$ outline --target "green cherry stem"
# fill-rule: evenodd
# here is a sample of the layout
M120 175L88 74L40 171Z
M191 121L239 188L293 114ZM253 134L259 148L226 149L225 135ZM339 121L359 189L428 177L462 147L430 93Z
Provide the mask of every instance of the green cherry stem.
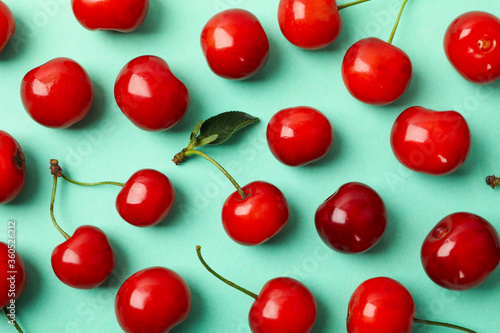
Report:
M57 175L53 175L53 184L51 200L50 205L50 214L54 225L59 232L67 239L71 238L70 237L65 231L61 229L61 228L56 221L55 217L54 216L54 205L58 179Z
M202 264L210 273L223 282L232 287L242 292L255 299L257 299L258 295L234 283L226 279L217 273L206 263L201 254L201 246L197 245L199 246L196 246L196 251L199 259Z
M366 2L370 1L372 0L358 0L349 3L337 6L338 10L341 10L352 6Z
M70 179L68 176L63 173L61 173L61 177L67 181L74 184L82 186L91 186L108 185L112 185L122 187L125 185L122 183L110 181L106 181L90 183L81 182Z
M478 333L475 331L470 329L455 325L451 324L438 322L434 321L425 320L414 318L414 322L416 323L428 325L443 327L457 330L470 333Z
M8 311L5 307L2 309L4 313L7 317L10 323L14 326L19 333L24 333L23 331L18 324L15 319L12 319L8 313Z
M407 4L408 0L405 0L402 5L398 15L397 18L396 22L394 26L388 42L390 44L392 44L393 39L399 24L401 16L406 4Z
M194 154L200 156L204 158L216 166L227 178L233 185L236 189L240 195L242 200L246 198L248 195L244 192L242 188L230 174L217 162L212 158L204 153L198 150L193 149L189 149L189 145L188 148L182 152L183 156L187 157Z

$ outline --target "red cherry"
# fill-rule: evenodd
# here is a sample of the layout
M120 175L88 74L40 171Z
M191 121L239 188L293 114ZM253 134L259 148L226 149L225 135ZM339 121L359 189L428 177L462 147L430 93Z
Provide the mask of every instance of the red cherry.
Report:
M347 253L359 253L367 251L373 247L382 237L385 231L387 223L387 212L384 203L378 194L370 187L361 183L348 183L343 185L317 209L315 217L315 224L319 235L326 245L337 251Z
M301 48L314 50L323 48L331 44L337 38L341 31L342 27L342 20L335 0L281 0L279 4L278 19L281 30L286 39L291 43Z
M236 242L243 245L257 245L266 241L275 235L283 229L287 223L289 218L289 207L285 197L279 189L273 185L262 181L255 181L241 188L247 196L243 199L237 190L227 198L222 209L222 223L227 234Z
M348 308L347 325L347 333L411 333L415 314L415 305L412 296L403 285L392 279L384 277L378 277L363 282L354 292L350 300Z
M15 33L16 27L15 19L10 9L4 2L0 1L0 53L4 49L8 42L11 40Z
M412 64L407 54L400 49L388 43L377 38L366 38L359 41L349 48L343 60L342 67L342 76L346 87L352 96L364 103L376 105L385 105L393 102L403 95L408 88L410 84L412 76Z
M313 108L307 107L295 107L282 110L275 114L271 119L267 128L267 139L268 145L272 153L280 162L290 166L301 166L315 161L325 156L330 150L333 144L334 138L334 132L328 119L319 111Z
M439 112L420 107L410 107L401 113L393 125L391 135L391 145L396 158L404 165L412 170L432 175L446 175L458 169L468 157L470 149L470 131L466 121L460 114L454 111L447 111Z
M151 131L162 131L171 128L181 120L187 112L190 101L190 95L185 85L176 77L172 73L166 62L161 58L154 56L141 56L130 61L119 73L114 88L116 102L122 111L135 125L144 130Z
M91 80L86 71L76 62L67 58L56 58L32 70L25 75L22 81L21 88L21 96L24 107L28 113L34 120L42 125L53 128L66 128L78 122L87 116L93 103L94 97L94 88Z
M315 323L317 312L317 307L315 298L308 288L300 282L291 278L282 277L273 279L267 282L252 305L249 314L249 325L253 333L265 333L269 332L278 333L306 333L311 331Z
M485 12L473 11L461 15L452 22L445 33L444 42L444 50L450 62L454 67L463 77L471 82L476 83L483 84L492 82L500 78L500 19L493 15Z
M204 27L201 36L201 46L209 66L214 73L224 78L231 79L246 79L254 75L262 69L266 63L269 57L269 42L265 32L257 18L251 13L242 9L230 9L221 12L212 17Z
M0 242L0 308L3 308L9 305L11 301L19 298L25 289L27 278L27 274L24 262L19 253L15 252L15 247L9 243L9 245L3 242ZM14 287L10 286L13 282Z
M421 258L423 266L428 276L436 283L445 288L453 290L466 290L474 288L484 282L497 266L500 260L500 242L498 234L494 227L487 221L479 216L468 213L454 213L445 217L432 229L424 241L421 251Z
M116 257L107 237L102 230L96 227L87 225L77 228L74 234L63 243L57 246L52 253L51 260L53 270L56 275L62 282L71 287L79 289L92 289L102 284L114 269L116 261Z
M118 322L122 329L128 333L163 333L168 331L185 320L188 316L191 310L191 293L188 286L181 276L169 269L161 267L154 267L142 270L129 277L122 285L118 291L115 301L115 311Z
M22 191L25 185L26 179L25 157L22 149L18 143L12 136L5 132L0 130L0 204L4 204L9 202L18 196Z
M175 190L173 185L165 175L155 170L147 169L136 171L124 185L123 189L119 193L116 199L116 208L121 217L130 224L140 227L146 227L156 225L165 219L172 209L175 199Z
M149 0L71 0L73 12L79 23L85 28L89 30L115 30L121 32L130 32L135 30L142 24L146 17L149 7Z
M252 333L309 333L312 329L316 320L317 308L315 297L307 287L295 279L284 277L272 279L265 284L259 295L257 295L246 289L226 279L210 268L201 255L201 246L196 247L198 257L200 261L209 272L223 282L255 299L249 313L249 323Z

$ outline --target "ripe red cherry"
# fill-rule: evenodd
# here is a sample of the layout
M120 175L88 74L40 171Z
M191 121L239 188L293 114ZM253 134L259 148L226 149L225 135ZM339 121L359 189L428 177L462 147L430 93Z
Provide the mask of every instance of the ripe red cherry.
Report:
M16 27L15 20L14 16L9 8L4 2L0 1L0 53L4 49L7 44L12 38L14 36Z
M359 41L349 48L342 62L342 77L346 87L352 96L364 103L376 105L385 105L393 102L403 95L408 88L410 84L412 76L412 64L407 54L400 49L384 41L377 38L366 38Z
M164 333L168 331L185 320L188 316L191 310L191 293L188 286L181 276L169 269L161 267L152 267L138 272L133 275L124 282L118 291L115 301L115 313L119 324L124 331L128 333L140 333L144 332L155 333Z
M20 194L25 186L26 178L26 174L25 159L23 151L19 144L12 136L5 132L0 130L0 204L4 204L10 202Z
M415 314L415 305L412 296L403 285L392 279L384 277L378 277L363 282L354 292L350 300L348 308L347 325L347 333L411 333Z
M237 190L227 198L222 209L222 220L223 226L227 234L236 242L243 245L257 245L263 243L283 229L287 223L289 218L289 207L285 197L279 189L273 185L266 182L259 181L255 181L241 188L248 195L243 199Z
M445 33L444 42L444 50L450 62L461 75L470 82L483 84L492 82L500 78L500 19L493 15L485 12L473 11L461 15L452 22Z
M53 128L66 128L78 122L87 116L93 103L94 97L94 88L91 80L86 71L76 62L67 58L56 58L32 70L25 75L22 81L21 88L21 96L24 107L28 113L34 120L42 125Z
M116 261L116 256L111 246L107 237L101 229L87 225L77 228L73 235L64 242L56 247L52 253L51 260L53 270L56 275L62 282L71 287L79 289L92 289L102 284L114 269Z
M11 301L19 298L23 292L25 288L27 280L27 274L24 262L21 256L16 252L14 247L3 242L0 242L0 308L3 308L9 305ZM14 283L14 288L10 285Z
M342 20L335 0L281 0L279 4L278 19L281 31L287 40L291 43L301 48L314 50L323 48L331 44L337 38L341 31L342 27Z
M285 277L276 278L271 280L266 283L258 295L226 279L217 273L206 263L201 254L201 246L196 247L198 257L203 266L213 275L223 282L255 299L248 316L250 328L253 333L308 333L313 329L317 314L317 304L314 296L308 288L300 282L294 279Z
M295 107L282 110L275 114L271 119L267 128L267 140L269 148L275 157L281 162L290 166L299 166L307 164L317 160L325 156L330 150L333 144L334 138L334 132L328 119L319 111L313 108L307 107Z
M460 114L454 111L447 111L439 112L420 107L410 107L401 113L393 125L391 135L391 145L396 158L404 165L412 170L432 175L446 175L458 169L468 157L470 149L470 131L466 121Z
M163 174L155 170L148 169L144 169L138 171L131 176L117 196L116 201L116 208L121 217L130 224L140 227L146 227L158 224L165 219L172 209L175 199L175 191L174 187L168 178Z
M278 333L307 333L311 331L315 323L317 312L317 308L315 298L308 288L300 282L291 278L282 277L273 279L267 282L252 305L249 314L249 325L253 333L265 333L269 332Z
M315 215L315 224L319 235L326 245L337 251L347 253L359 253L367 251L378 243L385 231L387 223L387 212L384 203L378 194L370 187L361 183L348 183L343 185L318 208Z
M142 24L146 17L149 7L149 0L72 0L71 2L74 15L80 24L88 30L113 30L121 32L130 32L135 30Z
M190 95L185 85L176 77L172 73L166 62L161 58L154 56L141 56L130 61L120 72L115 83L114 89L116 102L122 111L135 125L144 130L151 131L162 131L171 128L181 120L186 113L188 109L190 101Z
M251 13L245 10L239 9L230 9L221 12L212 17L204 27L201 36L201 46L209 66L214 73L224 78L231 79L246 79L252 76L261 70L266 63L269 57L269 42L265 32L257 18Z
M500 260L500 241L497 231L489 222L477 215L462 212L451 214L442 219L430 232L424 241L421 251L421 258L423 266L428 276L436 283L445 288L453 290L466 290L474 288L484 282L497 266Z

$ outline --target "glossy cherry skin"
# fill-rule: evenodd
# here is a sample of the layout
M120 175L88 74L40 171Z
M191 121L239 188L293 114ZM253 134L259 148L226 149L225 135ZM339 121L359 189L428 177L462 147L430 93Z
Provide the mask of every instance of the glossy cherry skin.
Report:
M116 208L119 214L124 220L133 225L139 227L148 227L158 224L166 218L172 209L175 199L175 189L169 178L160 172L150 169L144 169L138 171L131 176L117 196L116 201Z
M4 2L0 1L0 52L2 51L15 34L16 25L14 16L9 8Z
M281 191L273 185L262 181L255 181L243 187L243 191L249 196L242 200L240 194L236 191L227 198L222 209L222 220L223 226L227 234L237 243L248 246L261 244L281 231L287 223L289 218L289 207L285 197Z
M342 28L342 20L335 0L281 0L279 4L278 17L279 25L282 32L285 37L290 43L301 48L313 50L323 48L333 43L340 33Z
M18 142L9 134L0 130L0 204L4 204L10 202L20 194L24 188L26 181L26 170L24 153Z
M52 267L55 274L62 282L71 287L79 289L92 289L102 284L114 269L116 261L116 256L111 246L107 237L101 229L93 226L86 225L77 228L72 236L63 243L57 246L52 253L51 260Z
M387 212L384 203L379 195L371 188L365 184L352 182L343 185L323 203L318 208L315 215L315 225L318 233L323 242L331 248L337 251L345 253L361 253L367 251L380 241L386 229L387 221Z
M446 175L458 169L465 161L469 155L471 140L470 131L466 120L458 113L454 111L435 111L420 107L410 107L400 114L393 125L391 133L391 144L393 152L397 159L409 169L431 175Z
M151 131L162 131L170 128L177 124L184 116L188 109L190 101L190 95L185 85L176 77L172 73L166 62L161 58L154 56L141 56L130 61L119 73L116 81L114 90L116 102L126 117L132 121L135 125L144 130Z
M265 284L251 308L249 314L249 323L252 333L309 333L312 329L316 320L317 308L315 297L307 287L297 280L290 278L281 277L270 280Z
M474 11L462 14L452 22L445 33L444 42L444 48L446 55L453 66L464 78L473 83L486 84L500 79L500 19L493 15L485 12Z
M131 32L135 30L142 24L146 17L149 7L149 0L71 0L73 12L79 23L85 28L89 30L113 30L121 32Z
M24 107L30 116L37 122L42 125L53 128L66 128L80 121L88 115L94 100L94 89L92 81L86 71L76 62L67 58L56 58L30 71L24 76L21 86L21 96Z
M347 325L347 333L411 333L415 315L415 306L413 298L406 288L398 282L392 279L384 277L377 277L366 281L357 287L350 300L348 308Z
M334 133L331 125L328 119L319 111L313 108L307 107L294 107L279 111L271 119L267 128L267 142L270 149L274 156L281 162L290 166L301 166L318 160L325 156L330 150L334 141Z
M498 234L494 227L487 221L479 216L469 213L460 212L451 214L442 219L429 233L423 243L421 251L422 264L428 276L437 284L445 288L453 290L468 290L476 287L483 283L496 268L500 260L500 242Z
M242 9L230 9L221 12L212 17L204 27L201 36L201 47L209 66L214 73L224 78L239 80L246 79L254 75L262 69L266 63L269 57L269 42L266 34L258 19L251 13Z
M27 278L27 274L24 262L22 258L18 252L15 252L15 247L9 243L9 245L3 242L0 242L0 308L3 308L11 303L11 301L19 298L25 289ZM15 284L13 289L11 283ZM16 272L14 273L8 273L10 272Z
M192 303L190 290L188 286L181 276L169 269L161 267L153 267L139 271L126 280L119 289L115 299L115 313L119 324L126 333L164 333L168 331L185 320L190 313Z
M386 105L393 102L403 95L408 88L410 84L412 76L412 64L407 54L400 49L388 43L377 38L366 38L359 41L349 48L343 60L342 67L342 76L345 86L351 95L363 103L375 105Z

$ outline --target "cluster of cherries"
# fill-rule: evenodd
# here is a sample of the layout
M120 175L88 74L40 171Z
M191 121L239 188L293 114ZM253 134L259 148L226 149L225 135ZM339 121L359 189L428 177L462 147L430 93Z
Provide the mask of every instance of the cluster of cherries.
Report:
M116 256L104 232L95 226L81 226L70 236L60 228L54 217L54 206L58 177L80 186L115 185L122 188L116 199L116 210L126 222L139 227L150 227L166 219L175 202L175 187L163 173L149 169L139 170L125 183L112 182L84 183L72 180L64 173L56 160L51 160L51 172L54 178L50 212L54 225L67 240L52 252L52 265L55 275L64 283L74 288L87 289L98 287L108 278L115 266ZM264 181L256 181L241 187L220 164L196 148L209 144L220 144L237 130L257 120L244 113L228 112L196 124L187 147L175 156L173 161L178 165L191 155L202 156L218 167L237 188L223 204L221 218L226 233L237 243L250 246L262 244L286 227L290 213L286 198L278 188ZM427 275L440 286L453 290L467 290L479 286L496 268L500 260L500 241L497 231L484 219L471 213L454 213L443 218L429 233L422 246L421 259ZM390 136L392 149L397 159L411 170L437 176L452 173L462 165L469 155L471 140L470 130L464 117L454 111L435 111L415 106L403 111L395 121ZM164 131L178 123L188 111L190 96L187 87L174 75L165 61L157 56L141 56L128 62L119 73L114 86L114 94L117 104L126 117L139 128L148 131ZM137 272L124 282L116 296L115 309L118 322L125 332L166 332L186 319L191 311L191 292L181 276L166 267L152 267ZM28 72L21 82L21 99L28 114L39 124L52 128L67 128L84 119L93 107L94 89L89 75L77 62L66 58L56 58ZM363 253L375 246L383 236L388 222L386 209L382 198L369 186L359 183L346 183L317 208L314 225L326 245L341 253ZM201 47L211 70L220 77L235 80L244 80L256 74L266 65L270 51L268 38L258 19L245 9L230 9L218 13L207 22L201 33ZM361 102L374 105L387 105L403 95L411 83L412 65L408 54L391 44L407 0L405 0L388 43L377 38L362 39L348 49L341 66L341 75L350 94ZM387 333L411 332L414 323L434 324L469 332L474 331L462 327L415 318L415 303L406 288L395 280L380 277L365 281L354 292L348 305L347 328L348 333L382 332ZM500 79L500 19L486 12L468 12L452 22L445 33L444 48L449 61L462 76L471 82L485 84ZM197 247L198 258L208 270L221 280L255 299L249 314L250 327L253 333L310 332L316 320L317 310L315 298L305 285L291 278L278 278L270 280L257 295L220 276L207 265ZM267 127L267 141L272 154L285 165L296 167L312 163L327 155L334 143L334 131L326 116L314 108L301 106L283 109L272 116ZM280 0L277 18L282 32L289 43L312 51L332 44L341 32L342 22L339 10L369 0L359 0L339 7L334 0ZM126 33L136 30L147 17L149 0L71 0L73 11L79 23L89 30L114 30ZM0 130L0 204L8 203L20 194L26 182L26 169L23 151L17 141L7 133ZM11 257L8 244L0 243L0 308L4 308L20 296L26 286L26 269L20 256ZM9 8L0 0L0 52L15 34L15 20ZM15 296L8 294L7 272L14 270L6 265L11 258L17 273Z

